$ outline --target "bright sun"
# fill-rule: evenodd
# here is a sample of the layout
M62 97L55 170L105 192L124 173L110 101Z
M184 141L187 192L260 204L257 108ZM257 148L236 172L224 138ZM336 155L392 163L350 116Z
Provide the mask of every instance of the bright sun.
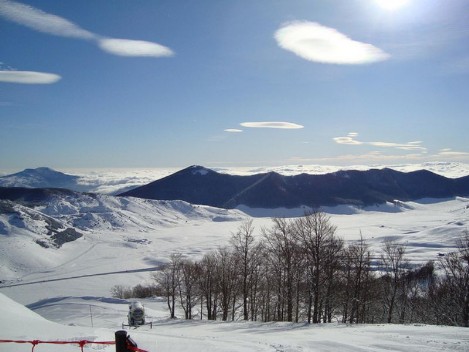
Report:
M386 10L393 11L401 8L408 4L411 1L409 0L375 0L376 3L381 7Z

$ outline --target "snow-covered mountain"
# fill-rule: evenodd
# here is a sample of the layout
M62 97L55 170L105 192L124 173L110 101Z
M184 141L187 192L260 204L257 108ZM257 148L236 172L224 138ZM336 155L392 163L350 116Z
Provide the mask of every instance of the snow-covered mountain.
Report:
M40 188L64 188L79 191L88 191L87 187L79 184L79 176L70 175L57 171L47 167L40 167L33 169L26 169L20 172L13 174L0 177L0 186L5 187L17 187Z
M90 192L108 194L112 194L124 192L149 182L148 176L143 173L136 176L135 173L130 175L113 172L109 172L104 175L91 171L88 173L78 175L74 175L57 171L47 167L40 167L33 169L26 169L17 173L6 175L0 177L0 187L14 187L37 188L61 188L81 192ZM165 174L163 171L158 172ZM160 173L152 173L157 175Z

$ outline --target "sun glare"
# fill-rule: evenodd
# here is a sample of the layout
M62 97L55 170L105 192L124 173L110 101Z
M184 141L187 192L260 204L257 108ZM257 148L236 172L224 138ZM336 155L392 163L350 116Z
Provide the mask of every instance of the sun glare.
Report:
M391 11L397 10L403 7L408 4L410 0L375 0L376 3L382 8L386 10Z

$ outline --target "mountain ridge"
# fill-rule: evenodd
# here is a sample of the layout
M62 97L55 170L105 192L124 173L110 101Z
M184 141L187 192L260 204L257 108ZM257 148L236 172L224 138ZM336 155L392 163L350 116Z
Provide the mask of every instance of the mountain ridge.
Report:
M409 172L402 172L387 168L362 171L354 170L341 171L320 175L302 174L290 176L285 176L273 171L246 176L222 174L198 165L193 165L161 179L118 195L148 199L171 200L183 200L191 203L231 209L241 205L256 208L276 208L280 207L291 208L305 206L316 208L322 206L334 206L344 204L363 206L378 204L396 200L405 201L427 198L443 198L469 195L469 176L451 179L426 170L420 170Z

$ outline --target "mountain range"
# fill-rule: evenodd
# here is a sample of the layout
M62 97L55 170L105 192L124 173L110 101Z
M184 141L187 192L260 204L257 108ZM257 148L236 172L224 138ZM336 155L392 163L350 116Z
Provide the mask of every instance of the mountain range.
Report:
M181 200L191 203L229 209L240 207L268 209L331 206L343 204L362 206L380 204L396 200L405 201L427 198L444 198L469 195L469 176L450 178L425 170L404 172L389 168L360 170L343 170L322 174L312 174L306 173L291 175L286 175L271 171L245 175L235 175L216 171L200 166L194 165L152 182L129 189L122 183L118 196L129 196L147 199L164 200ZM1 194L16 192L27 198L43 197L45 193L57 192L50 189L58 188L72 191L97 193L99 184L85 181L81 176L70 175L44 167L34 169L28 169L15 174L0 177L0 187L11 188L8 192L5 188ZM44 190L31 192L13 189L17 187Z
M266 208L270 209L282 207L291 208L306 206L315 208L321 206L333 206L343 204L362 206L380 204L397 200L406 201L427 198L444 198L469 195L469 176L457 178L449 178L424 170L409 172L400 172L389 168L360 171L353 170L336 172L320 175L302 174L291 176L286 176L273 172L244 176L222 174L200 166L194 165L161 179L120 194L118 196L129 196L148 199L173 200L183 200L193 204L199 204L228 209L235 208L242 205L253 208Z

